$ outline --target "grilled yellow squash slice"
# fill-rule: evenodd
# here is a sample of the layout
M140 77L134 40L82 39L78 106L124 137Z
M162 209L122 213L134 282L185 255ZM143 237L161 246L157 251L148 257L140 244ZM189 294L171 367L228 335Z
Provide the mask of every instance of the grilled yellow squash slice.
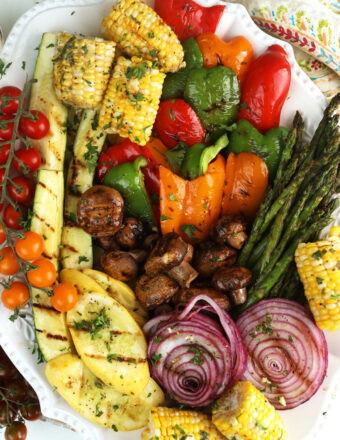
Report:
M142 306L137 299L132 289L126 284L109 276L106 273L90 269L81 269L82 272L93 279L106 291L108 295L112 297L127 309L131 315L141 327L145 324L148 318L148 313Z
M139 395L148 383L150 377L146 354L147 344L143 333L139 326L126 309L114 299L108 295L103 290L95 281L78 271L70 269L64 269L61 273L61 281L75 285L80 295L76 306L67 313L67 324L77 351L83 361L90 371L107 385L113 387L119 392L131 395Z
M162 391L158 385L150 378L146 386L140 395L136 396L129 396L121 394L113 388L108 386L103 383L95 376L91 372L76 355L66 354L58 357L47 363L46 368L46 375L49 382L72 407L82 415L92 421L112 429L122 431L128 431L138 429L143 427L148 423L148 419L151 408L162 404L164 400L164 396Z

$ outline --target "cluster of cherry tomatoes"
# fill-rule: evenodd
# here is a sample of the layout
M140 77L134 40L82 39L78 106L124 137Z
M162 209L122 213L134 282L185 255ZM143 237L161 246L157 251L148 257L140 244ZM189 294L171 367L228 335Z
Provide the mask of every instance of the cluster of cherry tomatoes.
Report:
M0 348L0 426L6 426L5 435L5 440L25 440L27 435L27 429L25 424L25 420L32 421L38 420L42 416L38 398L32 387L28 383L20 374L1 347Z
M10 246L4 246L0 252L0 273L9 276L13 276L20 272L17 257L30 263L30 267L27 273L27 280L33 286L39 288L50 288L56 282L56 271L52 262L48 259L42 257L44 246L43 236L31 231L26 231L15 243L15 253ZM19 175L12 178L6 189L8 195L15 203L15 207L9 203L5 208L2 215L4 225L13 230L19 230L23 229L22 221L25 210L33 200L35 189L35 184L32 176L26 176L35 172L41 166L41 155L35 148L24 146L15 152L11 165ZM18 99L21 94L21 90L13 85L0 88L0 143L9 140L13 137L14 125L13 120L18 109ZM41 139L48 133L50 125L45 115L38 111L32 110L20 118L19 125L19 135L34 139ZM10 283L9 287L4 289L2 295L2 302L7 308L14 310L25 306L29 299L29 289L25 283L15 280ZM71 285L61 284L54 289L52 304L55 309L64 312L75 306L77 299L77 290ZM11 148L9 144L3 144L0 149L0 167L8 163ZM0 245L6 242L6 234L0 223ZM0 172L0 183L4 183L5 167L1 167ZM13 99L8 101L8 97Z

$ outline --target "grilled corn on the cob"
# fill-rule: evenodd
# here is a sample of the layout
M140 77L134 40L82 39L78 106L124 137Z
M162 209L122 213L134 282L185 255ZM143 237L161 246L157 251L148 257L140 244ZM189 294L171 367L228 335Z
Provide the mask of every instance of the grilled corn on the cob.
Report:
M182 410L176 408L156 407L151 409L149 424L148 428L143 433L142 440L175 440L187 439L198 440L223 440L223 436L218 431L213 424L209 416L196 411Z
M54 58L54 84L57 97L64 102L78 108L95 108L101 103L110 77L110 71L115 52L115 43L111 41L106 41L100 38L94 38L92 39L66 33L61 33L58 35L56 56Z
M297 265L297 269L304 287L305 293L311 310L314 316L316 323L321 329L326 330L333 331L338 329L340 325L340 227L336 226L331 229L330 236L325 240L321 240L314 243L301 243L298 247L295 254L295 260Z
M112 8L111 14L103 18L102 25L102 31L106 38L116 41L119 48L128 55L133 56L138 56L153 61L158 61L165 72L175 72L184 66L183 61L183 49L177 37L168 25L160 18L156 12L140 0L121 0L116 8Z
M264 395L249 382L237 382L231 389L227 390L215 404L213 408L212 421L221 433L225 435L228 439L236 438L246 440L286 440L288 437L284 426L282 420L272 405L267 400Z
M99 124L107 133L117 133L121 136L130 138L130 140L144 146L151 135L153 126L157 113L165 75L149 61L144 61L140 58L134 57L130 60L123 57L119 57L110 80L99 115Z

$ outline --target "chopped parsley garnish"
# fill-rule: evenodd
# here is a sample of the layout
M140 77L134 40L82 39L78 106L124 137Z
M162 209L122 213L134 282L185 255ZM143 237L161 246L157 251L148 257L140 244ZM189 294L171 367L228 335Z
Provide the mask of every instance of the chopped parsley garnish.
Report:
M79 256L78 260L78 264L81 264L83 262L88 262L89 260L86 256L80 255L82 256Z
M175 120L172 109L168 109L169 115L171 120L175 121Z
M255 423L258 428L263 431L267 430L268 428L264 426L256 419Z
M169 194L169 198L172 202L173 201L177 202L178 200L175 195L176 194L171 193L173 194Z
M190 224L184 224L180 226L180 231L185 233L189 238L192 238L195 234L195 232L198 228L194 225Z
M156 345L157 344L160 343L162 339L160 335L159 337L158 335L154 337L154 341Z
M154 366L159 362L162 357L162 354L158 354L155 352L154 352L151 359L151 362L153 365Z
M140 79L144 77L146 72L150 69L145 61L138 66L131 67L131 66L127 68L126 72L126 76L128 79L137 78L135 79Z
M171 220L172 218L165 215L161 215L160 218L161 221Z
M98 149L97 145L93 145L91 141L91 139L86 145L87 152L83 155L84 160L89 171L90 172L94 171L96 167L99 155Z
M106 315L106 311L104 307L100 312L93 312L98 315L92 321L86 320L77 321L73 321L73 323L75 330L84 330L91 334L91 339L93 340L97 338L101 338L100 332L105 328L109 328L110 324L110 319Z

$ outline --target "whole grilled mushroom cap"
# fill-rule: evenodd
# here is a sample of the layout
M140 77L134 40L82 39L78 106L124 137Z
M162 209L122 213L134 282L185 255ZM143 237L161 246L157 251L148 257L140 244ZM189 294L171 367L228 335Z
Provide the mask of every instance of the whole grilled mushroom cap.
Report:
M142 306L148 310L153 309L170 300L171 297L177 293L179 289L179 285L172 279L168 276L163 273L153 277L145 274L140 277L137 281L135 289L136 296Z
M101 257L101 264L103 269L107 274L116 279L122 281L129 281L137 277L138 271L138 265L134 257L127 252L121 251L112 251L104 253Z
M243 245L247 238L246 229L246 221L243 216L236 214L227 214L219 219L214 226L212 230L212 235L213 239L216 243L223 244L227 244L238 250L242 248Z
M238 266L233 266L229 267L223 267L216 271L213 276L212 280L212 284L216 289L229 294L235 305L239 305L244 303L247 298L247 292L246 288L249 284L252 278L252 274L250 270L244 267Z
M189 303L191 299L199 295L203 294L208 296L212 299L222 308L228 312L231 308L230 300L227 295L215 289L206 283L204 282L196 282L188 288L183 288L174 296L172 300L174 304L185 304Z
M210 278L216 270L223 266L228 265L232 265L236 262L237 254L236 250L227 245L223 244L217 244L210 241L207 241L200 243L195 251L194 260L194 266L199 273L200 276L204 278Z
M148 275L153 276L168 271L177 266L184 260L188 250L188 244L176 233L169 233L164 235L158 240L145 264L145 271Z
M120 228L122 224L124 203L123 198L117 190L103 185L97 185L92 187L82 194L78 202L77 209L78 223L81 228L94 237L107 237L116 233Z
M115 237L117 243L122 249L127 250L131 250L140 247L143 241L144 237L144 228L142 222L134 218L125 218L122 226L116 234Z

